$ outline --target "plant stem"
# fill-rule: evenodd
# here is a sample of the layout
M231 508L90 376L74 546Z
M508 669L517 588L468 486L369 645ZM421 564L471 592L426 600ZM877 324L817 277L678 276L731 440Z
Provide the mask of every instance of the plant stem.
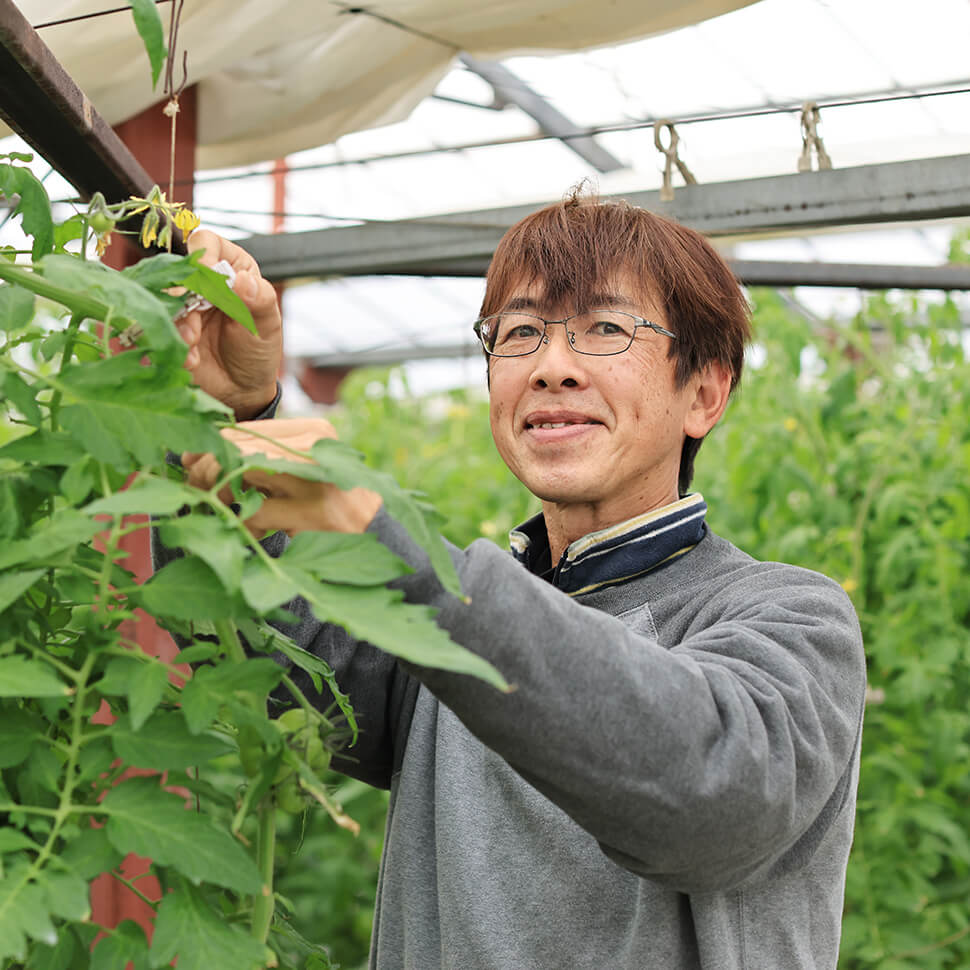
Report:
M0 261L0 278L29 290L37 295L50 299L69 308L74 315L84 318L103 319L108 309L106 305L81 293L52 283L37 273L15 264Z
M276 830L276 814L274 801L271 796L265 795L259 804L256 846L256 861L263 878L262 892L253 896L253 909L251 931L254 937L264 943L267 939L275 908L273 888ZM214 621L217 634L229 660L239 663L247 659L235 625L232 620ZM256 698L246 695L246 703L257 709L259 704Z
M266 943L274 912L274 901L273 886L276 831L276 813L273 799L267 795L261 801L258 812L258 825L256 846L257 864L263 877L263 892L254 897L251 930L253 936L262 942Z
M62 375L72 357L75 343L80 325L85 317L75 312L70 319L67 331L67 335L61 358L60 366L58 370L58 378ZM62 388L58 387L54 391L48 406L51 431L56 431L58 426L57 421L57 413L59 409L62 397Z
M219 639L229 658L236 663L246 661L246 655L239 639L236 627L231 619L213 621Z
M119 882L146 904L150 906L153 910L157 910L158 902L150 899L137 888L132 881L129 880L116 871L112 870L110 874Z

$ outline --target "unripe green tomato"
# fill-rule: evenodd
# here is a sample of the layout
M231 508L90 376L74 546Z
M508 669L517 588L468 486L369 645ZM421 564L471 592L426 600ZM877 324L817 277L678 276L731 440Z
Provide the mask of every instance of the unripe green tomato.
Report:
M284 783L277 786L275 794L277 806L283 811L292 814L301 814L307 806L307 795L299 788L297 777L295 773Z
M89 215L88 219L90 227L96 234L103 235L114 230L116 222L106 212L100 211L95 211Z
M309 761L310 766L318 775L323 773L329 768L331 761L331 752L321 745L321 750L314 758Z

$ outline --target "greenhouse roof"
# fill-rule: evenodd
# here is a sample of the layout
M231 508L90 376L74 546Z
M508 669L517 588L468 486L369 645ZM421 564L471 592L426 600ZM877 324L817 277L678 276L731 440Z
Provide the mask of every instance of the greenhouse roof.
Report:
M504 38L465 47L473 56L458 60L454 49L395 104L415 107L404 120L352 131L287 156L285 211L276 212L270 155L266 163L199 171L194 204L207 225L232 237L374 223L550 201L584 178L608 195L659 189L666 156L655 145L654 122L666 119L676 124L679 158L701 185L795 173L803 150L801 115L806 101L819 104L817 131L836 171L854 166L970 153L970 83L965 56L970 35L970 7L962 0L926 0L918 10L867 0L764 0L737 9L738 4L650 4L626 4L640 18L602 26L621 38L664 29L664 9L687 13L680 28L606 47L604 34L577 29L568 42L590 48L571 53L537 54L536 47L567 46L558 34L543 40L512 26ZM365 277L292 285L285 294L288 352L335 363L357 354L378 360L466 344L482 290L481 279ZM734 258L935 264L945 261L954 223L951 219L911 224L900 230L815 231L785 238L728 238L720 242ZM444 37L444 30L410 18L426 7L417 0L369 7L366 18L341 12L335 21L343 32L336 64L372 53L364 31L391 30L417 44L415 30ZM144 54L101 71L102 97L94 104L110 118L114 102L148 75ZM530 95L618 164L599 164L571 148L561 129L522 106ZM852 308L858 299L847 292L798 290L795 295L813 313ZM476 26L465 5L438 4L470 30L483 31L522 4L489 4ZM266 6L234 3L221 21L221 43ZM110 6L95 0L34 4L46 16ZM202 41L189 46L190 78L210 49ZM571 14L600 10L596 5L556 3L546 7ZM215 121L202 112L200 143L215 142ZM350 128L385 121L384 109L349 123ZM185 12L219 7L217 0L190 2ZM81 33L76 25L43 29L50 43L56 31ZM208 166L219 152L202 147L199 162ZM671 180L675 194L685 181L675 165ZM111 19L131 36L130 19L116 16ZM287 143L270 139L267 146L283 155ZM933 189L914 183L915 194Z

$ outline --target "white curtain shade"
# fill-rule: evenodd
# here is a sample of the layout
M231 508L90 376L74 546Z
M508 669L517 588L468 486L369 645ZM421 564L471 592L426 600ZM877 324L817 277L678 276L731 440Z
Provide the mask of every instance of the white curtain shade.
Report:
M350 132L402 120L438 83L459 51L490 60L515 54L565 52L633 40L692 24L750 4L753 0L515 0L473 3L468 0L385 0L365 7L329 0L186 0L180 25L177 82L181 82L181 49L188 51L188 83L199 85L199 169L251 164L331 142ZM162 99L161 81L153 92L148 61L130 15L124 12L42 29L40 36L108 123L117 124ZM109 0L16 0L20 11L34 26L120 5ZM170 5L160 4L159 13L167 27ZM0 123L0 137L9 131Z

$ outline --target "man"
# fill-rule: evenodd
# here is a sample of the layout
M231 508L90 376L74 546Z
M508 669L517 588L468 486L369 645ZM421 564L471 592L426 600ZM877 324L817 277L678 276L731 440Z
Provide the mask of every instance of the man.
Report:
M483 539L452 553L469 603L444 593L419 550L365 489L347 492L285 476L255 481L270 497L249 524L254 531L370 530L416 569L400 583L409 599L438 607L437 621L458 642L491 661L516 688L506 696L471 677L408 666L305 615L294 636L331 662L367 728L342 770L392 791L371 958L377 968L481 970L831 968L836 965L846 862L852 835L865 681L864 659L856 617L841 587L818 574L783 564L756 562L705 527L703 498L688 492L696 449L720 417L740 376L748 323L743 297L727 266L700 235L637 208L575 196L530 216L509 231L492 259L478 332L488 357L491 427L498 450L513 473L541 500L542 512L512 535L513 558ZM218 317L188 320L184 330L197 380L249 418L271 405L275 355L254 356L248 335ZM214 236L196 234L210 261L227 256L243 269L239 285L267 339L259 347L278 346L279 316L252 260ZM324 421L279 421L261 429L300 448L333 431ZM211 456L186 455L191 480L209 488L217 473ZM227 434L249 451L267 448L236 429Z

